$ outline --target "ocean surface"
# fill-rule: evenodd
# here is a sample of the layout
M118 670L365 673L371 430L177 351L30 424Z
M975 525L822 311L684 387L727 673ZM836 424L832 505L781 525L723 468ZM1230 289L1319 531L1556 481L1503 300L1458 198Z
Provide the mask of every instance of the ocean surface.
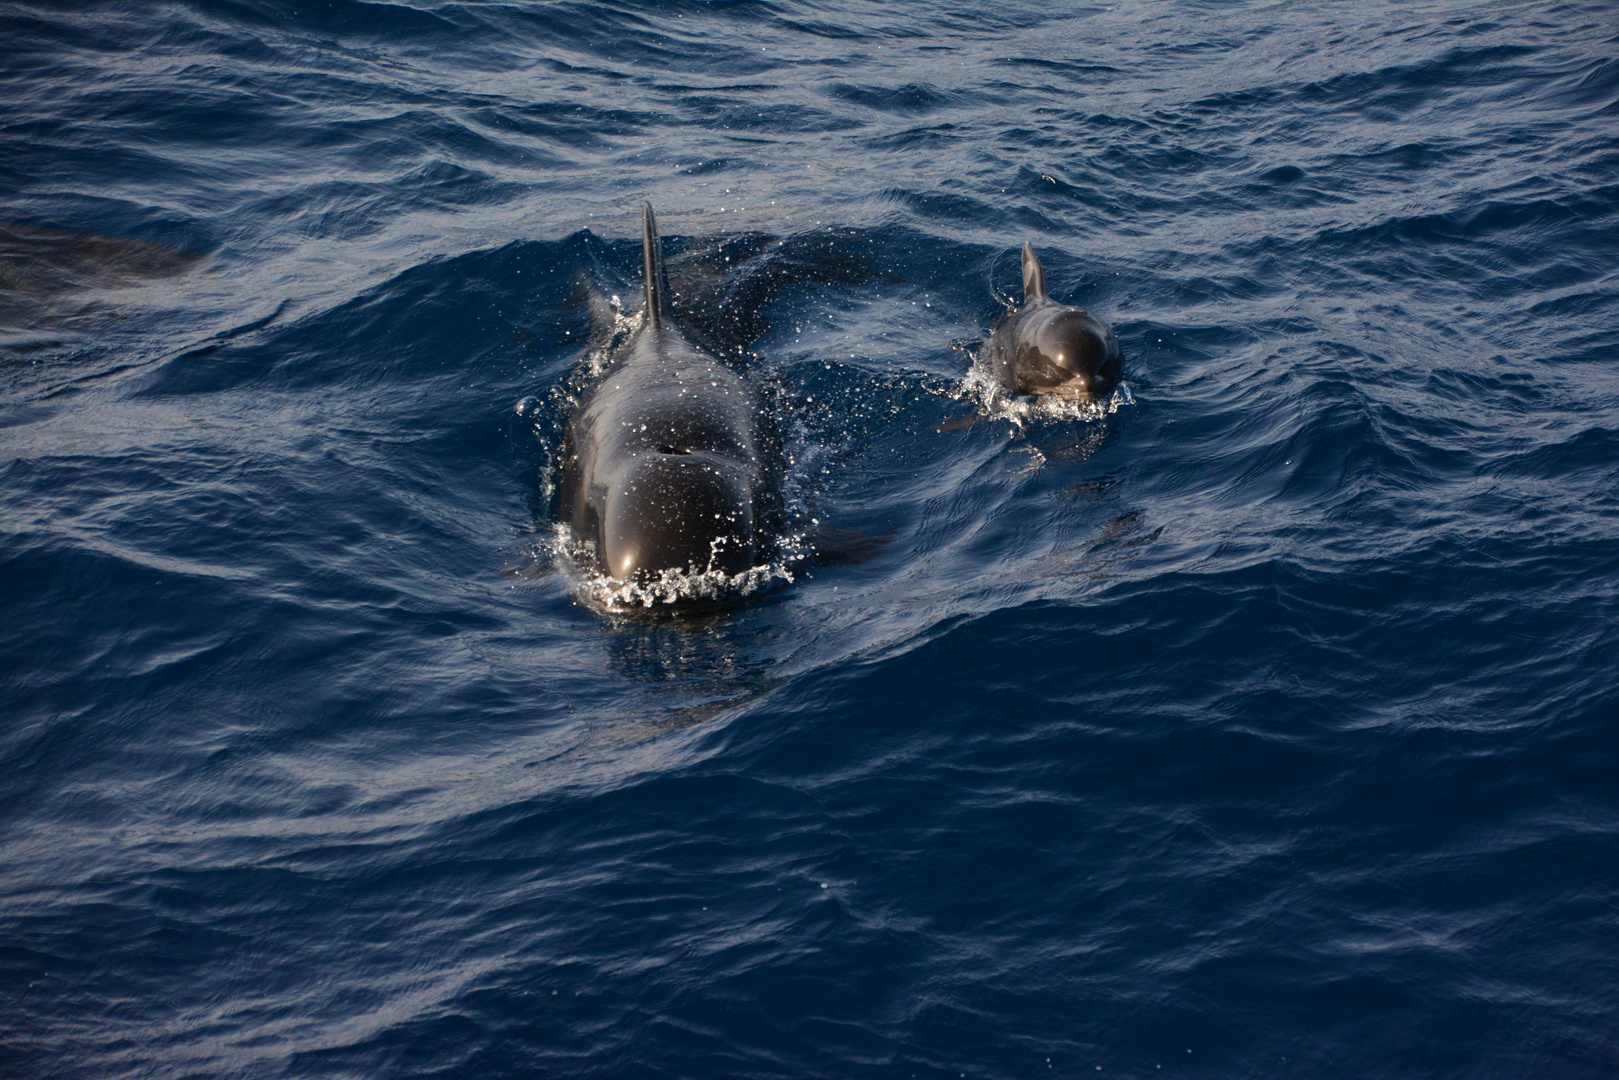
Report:
M735 3L254 0L10 3L0 7L0 1068L4 1078L1615 1077L1619 1068L1619 13L1612 3ZM610 315L639 310L641 201L654 203L690 319L720 328L786 434L792 513L881 541L865 562L798 569L724 616L614 618L592 609L558 550L554 458ZM1124 349L1127 390L1104 416L1059 415L985 397L966 376L989 326L1021 294L1017 250L1031 241L1052 293L1111 322Z

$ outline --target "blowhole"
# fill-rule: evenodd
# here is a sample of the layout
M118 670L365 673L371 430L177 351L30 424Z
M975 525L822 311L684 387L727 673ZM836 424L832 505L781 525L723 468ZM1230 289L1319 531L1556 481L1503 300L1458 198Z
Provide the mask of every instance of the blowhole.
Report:
M659 454L669 455L688 456L694 451L689 447L685 447L665 445L659 445L656 449Z

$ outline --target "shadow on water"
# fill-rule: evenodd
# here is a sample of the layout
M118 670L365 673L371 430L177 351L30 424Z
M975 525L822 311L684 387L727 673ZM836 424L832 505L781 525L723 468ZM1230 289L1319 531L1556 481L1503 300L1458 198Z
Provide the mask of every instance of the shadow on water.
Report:
M766 622L739 619L733 612L726 612L655 621L612 619L604 624L601 637L608 667L643 690L650 708L631 726L619 728L612 737L615 741L634 741L697 725L760 701L782 682L774 673L778 659L770 653L778 635Z

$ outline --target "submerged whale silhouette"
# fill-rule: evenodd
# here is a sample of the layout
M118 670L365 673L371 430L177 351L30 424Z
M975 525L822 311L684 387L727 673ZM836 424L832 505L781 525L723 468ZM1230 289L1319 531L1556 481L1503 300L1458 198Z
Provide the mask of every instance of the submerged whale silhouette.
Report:
M1113 392L1122 378L1122 354L1111 328L1083 309L1056 303L1047 296L1042 265L1028 242L1022 248L1022 267L1025 295L1023 307L1008 313L995 327L983 353L991 376L1008 389L1021 394L1050 395L1073 401L1096 402Z
M781 448L775 425L756 386L735 369L691 342L672 321L653 207L643 205L643 257L645 310L641 327L618 349L568 421L561 452L558 515L599 571L618 583L645 583L674 575L741 575L775 556L785 515L780 490Z
M0 222L0 330L41 328L111 308L103 290L129 288L186 274L204 261L203 254L137 239L71 232Z

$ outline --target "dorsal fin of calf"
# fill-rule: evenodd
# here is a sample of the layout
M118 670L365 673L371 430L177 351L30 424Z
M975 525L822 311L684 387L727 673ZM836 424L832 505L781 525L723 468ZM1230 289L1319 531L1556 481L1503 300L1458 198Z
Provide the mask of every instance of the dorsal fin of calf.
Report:
M1022 250L1022 271L1025 294L1024 302L1026 305L1047 300L1043 268L1030 243L1026 242Z

